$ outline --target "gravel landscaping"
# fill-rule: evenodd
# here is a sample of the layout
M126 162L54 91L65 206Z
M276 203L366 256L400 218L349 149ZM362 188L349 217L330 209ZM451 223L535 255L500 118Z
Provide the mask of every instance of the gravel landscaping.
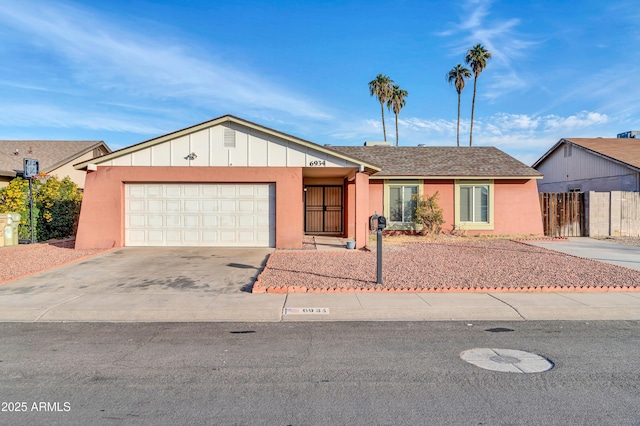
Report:
M33 245L24 245L0 248L0 285L25 276L26 276L89 257L93 256L105 251L104 249L82 250L76 250L69 248L58 247L54 245L44 244L37 244Z
M311 251L275 251L270 257L254 288L254 292L374 291L473 291L492 290L499 291L588 290L606 290L625 289L640 285L640 271L634 270L568 255L514 241L501 239L469 240L465 239L403 244L383 247L383 285L376 284L376 253L364 251L323 252Z

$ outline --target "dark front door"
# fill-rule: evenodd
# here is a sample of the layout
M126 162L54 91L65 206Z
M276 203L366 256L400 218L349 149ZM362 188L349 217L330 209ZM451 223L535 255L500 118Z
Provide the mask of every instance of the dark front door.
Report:
M307 186L305 193L305 233L330 233L341 234L343 231L343 194L341 186Z

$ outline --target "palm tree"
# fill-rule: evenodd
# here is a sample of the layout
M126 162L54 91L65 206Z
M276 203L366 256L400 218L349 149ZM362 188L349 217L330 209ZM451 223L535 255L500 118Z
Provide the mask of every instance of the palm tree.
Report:
M470 70L464 67L460 64L458 64L448 72L447 77L449 84L455 86L458 96L458 106L457 129L457 146L460 147L460 116L461 94L465 86L465 79L471 78L471 74Z
M401 110L406 104L405 98L408 97L408 93L406 90L400 89L399 85L393 85L392 91L391 95L387 101L387 106L391 111L392 107L395 114L396 140L396 146L398 146L398 116Z
M491 53L480 44L476 44L472 49L468 50L465 61L472 69L474 76L474 90L473 94L471 118L470 137L470 142L469 146L472 146L472 137L474 117L474 112L476 95L477 79L487 64L487 60L491 59Z
M386 129L384 115L384 105L390 97L393 90L392 86L393 80L387 76L382 74L378 74L376 78L369 83L370 96L376 96L379 101L381 105L381 109L383 130L384 141L386 141Z

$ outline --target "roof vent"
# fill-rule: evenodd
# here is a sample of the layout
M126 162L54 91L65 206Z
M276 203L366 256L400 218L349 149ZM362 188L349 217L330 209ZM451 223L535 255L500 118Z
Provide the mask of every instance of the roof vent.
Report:
M426 144L419 144L416 146L421 147L426 147Z
M640 135L640 130L636 130L634 131L630 131L617 134L617 138L635 138Z
M390 141L365 141L364 146L393 146L393 143Z
M224 128L224 147L227 148L235 148L236 146L236 133L234 129L226 128Z
M325 147L331 147L334 145L330 144L324 144Z

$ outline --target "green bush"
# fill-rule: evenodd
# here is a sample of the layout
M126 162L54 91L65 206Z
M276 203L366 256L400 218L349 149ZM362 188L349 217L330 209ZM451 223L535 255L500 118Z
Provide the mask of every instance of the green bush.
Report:
M422 235L436 235L441 232L442 226L445 222L443 218L443 211L439 206L437 202L438 192L437 192L431 196L414 195L413 199L417 201L415 212L414 223L422 225Z
M36 241L43 241L74 236L79 216L82 194L76 184L67 177L61 180L52 175L46 183L42 184L37 180L32 180L32 187L34 203L34 209L33 214L35 222L34 235ZM19 238L24 239L31 239L29 203L29 185L28 180L17 178L10 182L8 186L0 189L0 212L17 212L21 214L21 223L19 227Z

